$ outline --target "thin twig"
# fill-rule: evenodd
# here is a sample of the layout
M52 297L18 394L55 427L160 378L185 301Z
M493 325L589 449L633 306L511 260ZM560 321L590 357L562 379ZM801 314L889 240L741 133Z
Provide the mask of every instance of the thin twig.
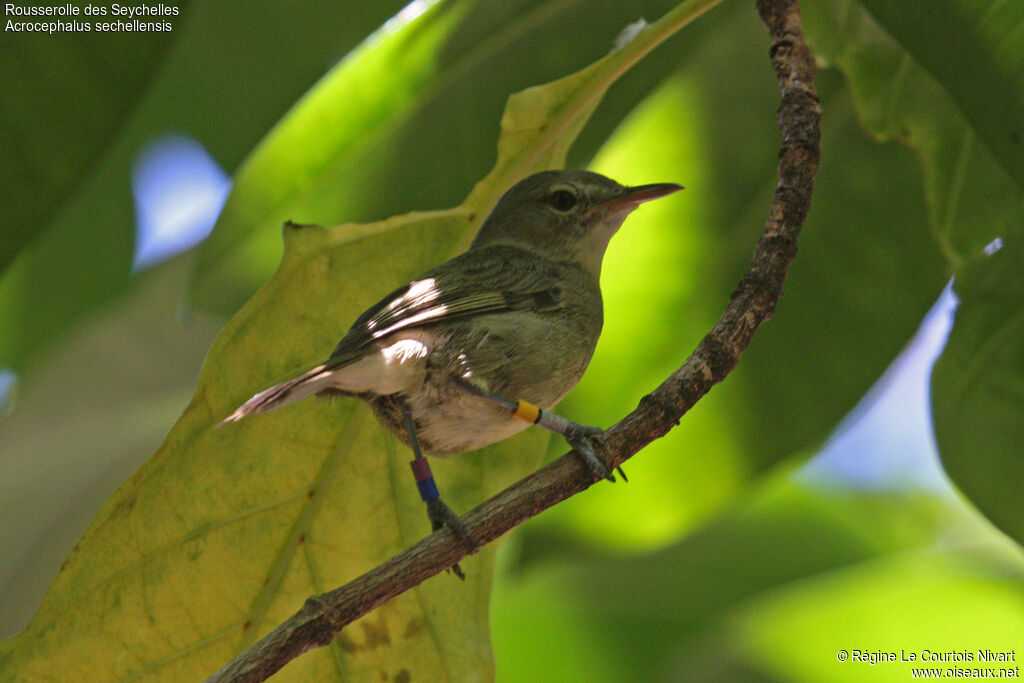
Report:
M772 316L789 266L797 251L797 237L809 208L813 181L819 159L819 124L821 110L814 86L815 69L813 59L803 40L797 0L757 0L757 8L773 40L770 55L783 94L777 116L783 140L780 149L779 179L763 231L750 264L719 321L680 368L641 401L637 408L596 440L596 452L614 469L650 442L666 434L707 391L730 372L760 324ZM460 540L447 528L419 542L374 569L338 589L310 598L299 611L211 677L207 683L253 683L264 680L304 651L329 644L343 627L443 570L454 566L467 552ZM481 545L494 540L536 514L593 485L596 476L571 452L503 491L462 517L464 522Z

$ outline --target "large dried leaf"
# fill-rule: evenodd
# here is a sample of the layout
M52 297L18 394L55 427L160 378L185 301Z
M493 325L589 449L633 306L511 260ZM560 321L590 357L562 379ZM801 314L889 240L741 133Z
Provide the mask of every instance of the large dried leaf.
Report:
M513 181L536 170L563 165L566 151L609 85L652 47L714 2L687 4L621 50L573 75L511 97L504 117L497 165L458 208L442 211L413 213L366 225L286 226L284 255L274 276L223 329L208 356L193 400L156 453L107 503L62 569L27 631L0 649L0 674L28 681L58 669L79 680L148 677L170 680L197 679L211 672L299 607L307 596L352 579L427 533L427 522L407 468L408 452L374 420L368 408L353 400L311 400L219 430L216 423L248 395L305 364L327 355L349 320L384 293L433 264L465 242L500 195ZM487 609L493 549L488 548L464 563L467 583L442 575L348 628L330 647L300 658L280 675L290 680L373 679L409 676L463 680L492 675ZM486 450L434 467L448 503L461 512L535 467L547 437L537 429Z

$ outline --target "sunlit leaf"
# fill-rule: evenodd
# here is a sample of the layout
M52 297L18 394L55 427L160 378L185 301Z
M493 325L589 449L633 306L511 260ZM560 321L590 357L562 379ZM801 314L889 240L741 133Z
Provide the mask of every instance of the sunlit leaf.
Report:
M620 30L643 16L652 20L678 4L672 0L647 0L630 4L609 0L530 0L520 3L442 2L407 24L381 30L327 74L296 105L244 163L221 220L201 250L191 298L194 305L224 313L233 312L270 275L280 256L279 226L286 220L323 224L345 221L370 221L411 210L445 208L459 203L494 163L494 133L508 93L575 71L609 53ZM691 44L678 40L623 79L573 152L574 164L584 164L641 95L662 79L675 54L692 51Z
M845 647L874 647L873 633L891 621L892 632L906 634L908 646L950 627L950 623L933 619L934 614L958 614L966 625L991 619L985 633L1004 632L990 647L999 647L1020 623L1020 606L997 607L992 596L1021 596L1024 559L998 556L991 531L986 534L941 500L929 497L812 491L784 480L772 482L746 503L726 513L680 543L652 554L627 558L565 555L556 563L524 562L506 569L497 583L492 619L499 670L509 683L542 679L549 670L565 681L653 681L762 680L778 672L762 663L761 655L773 663L815 660L821 668L835 665L836 648L818 652L822 627L846 634ZM996 561L965 565L961 582L937 587L924 583L942 577L944 557L926 549L939 534L950 540L968 538ZM809 618L788 629L784 640L762 615L764 600L781 595L802 594L805 586L816 586L786 617L795 622L805 613ZM879 599L870 590L832 590L830 583L877 561L881 565L870 573ZM873 605L873 613L832 617L835 602L858 598ZM936 600L927 616L905 606L918 595L950 597L952 608ZM832 676L782 676L780 680L832 680ZM900 608L889 608L883 595L893 598L905 594ZM889 554L914 558L888 568ZM543 542L543 535L536 531L525 539L528 545ZM573 657L565 657L565 637L571 638ZM1000 578L985 576L989 570L1005 572ZM779 646L774 661L769 645ZM876 646L900 647L887 641Z
M669 80L638 107L595 158L592 169L628 183L679 182L687 188L669 201L653 203L634 213L612 242L601 273L606 322L593 360L578 388L562 404L562 412L584 422L607 426L632 409L643 394L662 382L713 323L720 302L707 296L709 270L723 255L701 229L707 224L707 152L698 135L707 123L701 120L700 94L688 67L686 76ZM725 428L722 402L704 402L665 438L655 441L626 466L631 485L600 485L562 504L543 518L546 523L573 529L594 543L615 547L654 547L670 542L729 497L747 477L750 467L733 429ZM766 112L774 105L768 98Z
M987 678L992 668L998 677L1017 677L1020 640L1024 639L1024 570L1019 559L1008 561L1001 553L983 550L955 552L922 551L887 558L842 572L836 572L772 592L743 609L723 627L717 651L722 660L708 663L718 672L753 671L770 680L905 681L913 677L913 669L938 669L939 678ZM995 653L1002 653L1003 662L995 660Z
M548 514L544 520L604 547L649 548L670 543L737 493L753 474L795 452L812 453L873 385L913 333L945 283L947 270L940 251L929 238L917 158L897 144L882 145L865 135L837 70L823 72L823 158L800 248L773 319L760 330L733 373L698 404L668 436L652 444L626 467L632 483L627 486L597 486ZM778 136L773 117L779 95L764 55L769 43L764 28L746 6L726 6L713 15L718 24L702 21L686 34L696 48L693 56L624 122L595 158L595 169L636 182L670 179L687 187L670 201L641 208L612 241L601 280L606 302L605 328L592 365L578 388L562 404L563 412L578 420L606 425L634 407L641 396L675 368L715 321L746 266L774 187Z
M389 140L393 130L401 126L434 76L436 56L467 4L437 4L412 22L398 27L381 29L325 76L291 111L249 157L235 177L235 185L213 232L198 253L193 300L206 307L229 313L245 300L280 259L279 226L290 220L304 222L360 219L359 213L373 215L367 204L390 206L393 195L403 193L404 187L374 187L380 176L370 171L367 149L380 139ZM261 238L255 243L241 244L253 231ZM227 269L229 277L210 272L214 269ZM355 163L358 172L345 175Z

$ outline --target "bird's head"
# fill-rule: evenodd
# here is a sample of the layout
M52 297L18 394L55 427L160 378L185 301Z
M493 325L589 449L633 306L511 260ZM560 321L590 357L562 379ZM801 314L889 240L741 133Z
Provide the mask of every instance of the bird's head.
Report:
M679 184L665 183L628 187L597 173L581 170L551 170L534 174L517 183L502 196L482 226L471 248L503 244L530 250L547 260L577 263L597 276L608 243L630 212L642 203L682 189Z

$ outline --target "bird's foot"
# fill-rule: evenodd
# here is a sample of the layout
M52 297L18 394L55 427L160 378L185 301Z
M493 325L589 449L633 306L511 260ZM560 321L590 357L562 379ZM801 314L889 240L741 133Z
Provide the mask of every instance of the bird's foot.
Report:
M568 442L580 456L589 469L597 476L614 483L615 479L605 462L596 455L591 438L603 432L601 428L571 423L564 435ZM629 482L620 466L616 469L625 481Z
M473 538L464 522L446 505L440 497L426 502L428 517L431 523L432 531L437 531L446 527L452 530L468 549L471 554L477 552L479 546ZM465 579L465 574L457 562L451 569L453 573L461 579Z

